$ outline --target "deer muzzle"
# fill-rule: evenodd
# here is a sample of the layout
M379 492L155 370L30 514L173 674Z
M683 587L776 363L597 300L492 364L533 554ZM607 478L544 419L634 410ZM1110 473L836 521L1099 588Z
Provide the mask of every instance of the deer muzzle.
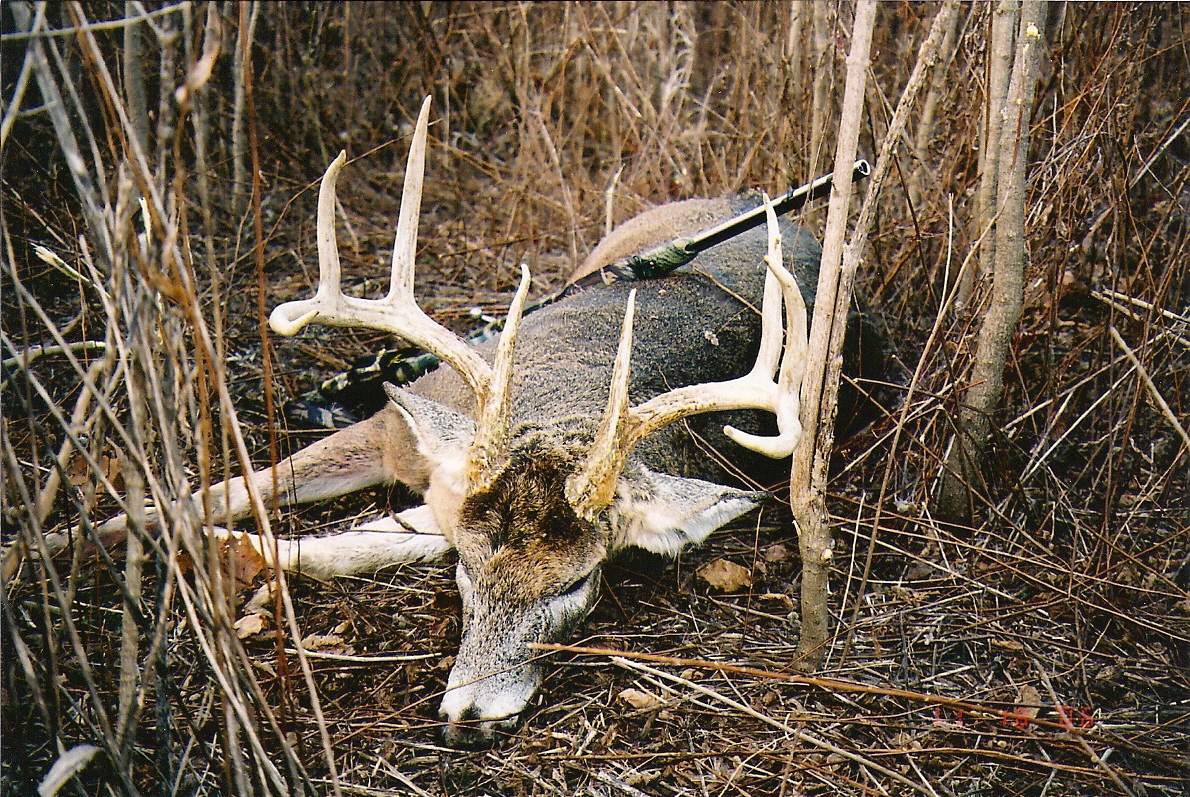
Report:
M529 600L512 601L498 596L490 583L474 583L461 562L456 576L463 601L464 633L438 714L445 722L443 737L449 745L471 747L486 746L498 741L502 733L516 729L525 709L541 685L545 671L539 656L528 646L533 643L567 640L598 600L600 570L597 566L560 593Z
M487 746L496 742L503 732L515 730L519 723L521 714L539 687L543 676L542 668L534 659L527 643L538 641L544 636L542 618L535 611L517 618L492 617L490 613L480 611L470 618L438 713L446 724L443 729L444 740L453 746L468 747Z

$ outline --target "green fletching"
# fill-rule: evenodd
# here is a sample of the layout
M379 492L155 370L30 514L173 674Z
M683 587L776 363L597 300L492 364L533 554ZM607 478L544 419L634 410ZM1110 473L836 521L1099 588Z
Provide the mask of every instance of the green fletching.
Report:
M627 259L627 264L638 280L650 280L663 277L691 261L696 253L688 251L685 247L685 239L679 239L672 242L648 251L639 255L633 255Z

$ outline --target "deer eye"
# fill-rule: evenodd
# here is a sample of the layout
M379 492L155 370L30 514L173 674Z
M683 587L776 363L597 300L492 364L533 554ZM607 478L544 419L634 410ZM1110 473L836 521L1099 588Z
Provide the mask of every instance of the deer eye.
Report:
M594 568L586 574L575 580L558 593L558 597L561 598L573 596L590 584L593 579L598 577L599 568Z

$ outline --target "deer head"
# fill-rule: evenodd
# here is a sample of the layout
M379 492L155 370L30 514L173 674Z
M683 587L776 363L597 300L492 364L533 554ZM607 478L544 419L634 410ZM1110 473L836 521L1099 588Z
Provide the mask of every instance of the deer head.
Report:
M669 555L756 506L764 495L652 471L631 457L636 445L668 425L695 414L732 409L760 409L776 414L779 436L765 439L726 426L725 433L738 443L772 457L789 456L799 436L798 395L806 347L806 311L799 288L784 267L776 218L769 206L769 237L760 351L750 373L735 380L680 387L631 407L628 397L636 292L629 293L611 375L606 411L598 418L577 418L551 428L522 424L512 417L512 379L520 317L531 278L526 266L491 364L474 348L427 317L413 299L412 284L430 99L424 100L410 150L393 256L391 287L385 299L370 300L343 295L334 226L335 182L346 156L341 153L323 176L318 205L319 286L314 298L282 304L271 315L270 324L277 333L291 336L309 322L367 327L395 334L439 357L463 378L475 400L473 417L411 391L388 386L390 398L404 420L429 477L423 493L435 525L458 552L457 581L463 604L463 637L441 706L448 742L489 742L499 730L514 726L544 675L529 643L565 640L598 600L601 564L619 549L634 546ZM522 380L522 390L547 389Z

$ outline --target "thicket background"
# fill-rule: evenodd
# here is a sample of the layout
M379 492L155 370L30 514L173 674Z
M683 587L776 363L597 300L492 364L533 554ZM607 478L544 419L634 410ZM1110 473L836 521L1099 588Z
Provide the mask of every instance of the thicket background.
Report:
M2 781L4 793L29 794L61 752L83 742L102 748L75 793L314 793L377 794L769 794L854 793L1185 794L1190 743L1190 467L1184 435L1190 419L1190 135L1190 16L1181 4L1049 4L1029 155L1026 304L991 442L993 469L968 524L939 523L932 511L987 287L981 282L966 309L943 312L943 301L978 239L979 152L992 4L961 6L886 188L857 289L890 334L884 417L839 448L829 507L836 520L835 637L822 674L872 688L863 693L707 669L696 661L729 661L781 674L797 641L795 537L786 513L774 511L670 565L631 559L607 574L603 601L586 626L586 644L687 659L649 674L594 657L557 657L536 713L496 751L464 753L437 746L435 709L460 629L450 570L404 567L375 579L292 585L299 633L322 635L307 675L284 649L293 625L238 641L232 627L245 594L204 557L175 496L240 468L237 439L258 467L320 436L287 420L287 403L384 341L372 333L318 332L279 342L261 334L269 308L309 292L315 275L313 219L317 177L341 148L354 158L340 182L343 271L364 292L384 285L411 121L424 95L434 96L417 287L429 313L462 331L473 307L503 312L521 260L532 265L535 293L553 289L604 233L609 185L614 222L666 200L761 187L774 194L830 169L851 4L126 3L3 6L3 539L37 549L42 536L108 517L147 495L175 522L162 542L129 539L133 569L81 546L52 562L32 557L4 585ZM892 3L880 6L860 149L874 155L937 5ZM272 526L284 535L331 526L406 497L372 494L336 506L281 513ZM751 586L723 595L693 574L721 556L751 569ZM1072 706L1085 734L1064 733L1055 706ZM67 347L31 361L34 346ZM250 83L236 52L249 47Z

